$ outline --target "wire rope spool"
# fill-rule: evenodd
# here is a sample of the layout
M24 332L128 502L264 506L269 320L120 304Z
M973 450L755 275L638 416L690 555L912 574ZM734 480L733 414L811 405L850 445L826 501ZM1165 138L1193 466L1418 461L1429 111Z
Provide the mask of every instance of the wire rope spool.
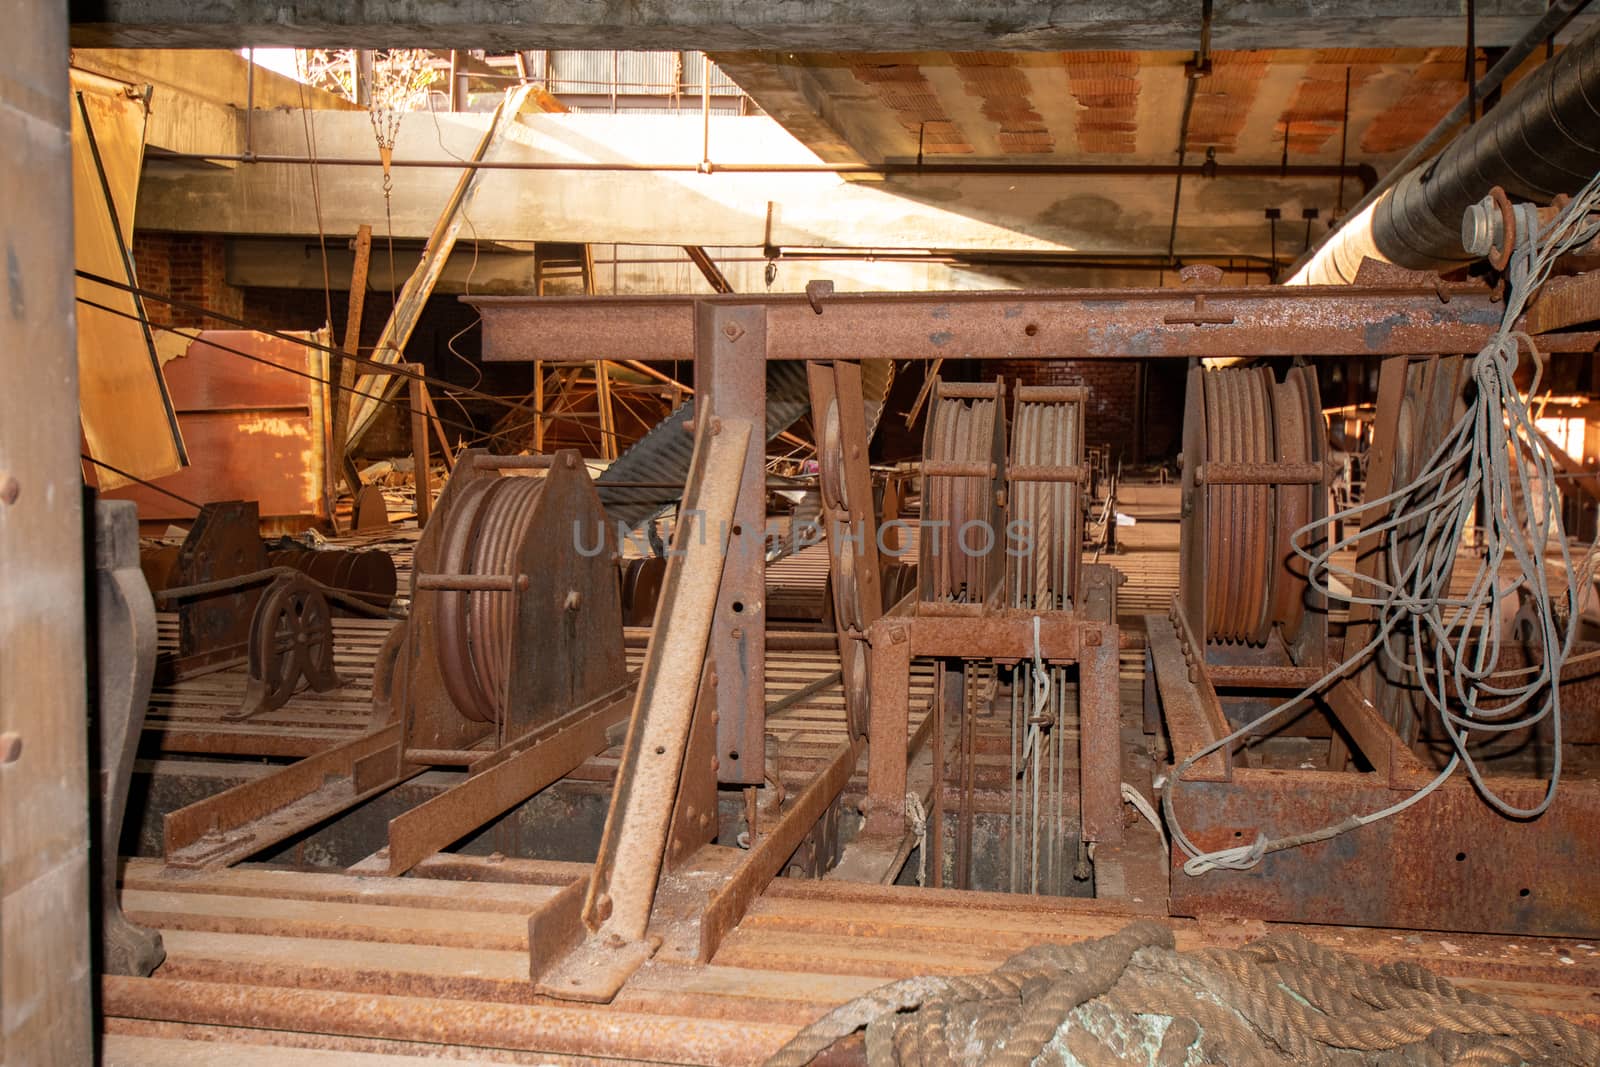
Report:
M576 452L546 456L496 456L474 450L461 457L417 546L405 651L398 658L390 693L374 696L404 703L409 746L436 749L469 746L489 733L502 745L612 690L627 676L622 639L622 599L615 541L591 481Z
M1004 527L1001 489L1005 460L1004 394L1002 384L940 383L936 385L927 420L923 457L923 534L919 546L920 602L996 605L1004 579L1003 569L993 561L1003 554Z
M1083 415L1086 390L1081 387L1022 387L1017 389L1011 430L1006 548L1010 564L1011 606L1043 611L1069 610L1077 603L1083 520L1082 488L1087 472L1083 464Z
M446 688L462 714L477 721L499 723L504 716L507 693L509 644L516 610L515 580L520 576L520 549L529 535L532 517L545 488L543 478L504 477L478 480L464 498L462 510L446 530L443 562L449 573L511 580L507 588L447 589L439 593L438 653Z
M1302 560L1294 553L1294 532L1327 516L1326 434L1314 371L1304 366L1292 368L1281 383L1267 367L1190 370L1184 425L1182 530L1180 541L1180 600L1191 623L1206 641L1239 646L1267 646L1276 632L1296 662L1316 663L1324 656L1325 614L1306 612L1313 603ZM1301 539L1309 545L1321 535Z

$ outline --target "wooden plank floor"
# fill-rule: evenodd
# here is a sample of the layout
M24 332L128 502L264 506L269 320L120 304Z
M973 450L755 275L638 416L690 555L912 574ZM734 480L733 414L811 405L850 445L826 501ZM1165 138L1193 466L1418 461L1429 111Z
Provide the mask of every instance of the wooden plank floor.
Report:
M1022 947L1043 942L1069 943L1115 931L1129 915L1101 902L792 880L774 881L704 968L647 964L609 1005L579 1005L534 997L527 976L526 914L587 869L584 865L501 860L494 884L435 881L425 876L397 879L305 874L250 867L203 873L166 873L153 861L129 861L123 899L131 917L162 930L168 961L149 979L108 978L104 990L107 1064L272 1062L272 1054L314 1064L378 1065L423 1056L474 1062L561 1062L573 1058L728 1064L758 1063L798 1029L834 1005L890 980L918 974L976 973L991 968ZM1592 945L1565 941L1297 926L1313 940L1378 963L1403 958L1522 1007L1551 1011L1584 1025L1600 1024L1600 952ZM1173 920L1180 948L1239 942L1267 931L1260 922L1211 923Z

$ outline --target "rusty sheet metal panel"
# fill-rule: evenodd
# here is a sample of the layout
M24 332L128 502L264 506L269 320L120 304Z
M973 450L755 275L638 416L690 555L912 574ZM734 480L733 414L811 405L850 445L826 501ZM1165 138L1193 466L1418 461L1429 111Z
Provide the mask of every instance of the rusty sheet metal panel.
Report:
M293 532L328 522L325 488L326 411L324 382L304 375L325 379L325 355L313 349L251 331L204 331L184 354L167 362L164 371L184 437L190 448L191 465L157 481L160 486L197 502L238 499L258 502L264 533ZM141 521L189 521L195 517L192 508L148 487L133 485L106 495L137 502Z
M76 282L77 359L80 418L85 452L135 477L152 478L177 472L185 461L184 444L177 432L150 336L139 317L138 300L133 294L80 277ZM120 283L133 282L127 250L131 242L146 123L145 103L128 86L79 71L72 71L72 193L76 268ZM95 468L97 484L107 488L128 484L130 479L105 468Z
M1593 860L1593 829L1600 817L1600 784L1568 779L1553 806L1542 818L1529 822L1507 820L1487 806L1464 777L1457 776L1406 811L1325 841L1265 856L1257 868L1238 872L1217 870L1194 878L1181 871L1182 854L1175 850L1170 899L1172 915L1239 915L1271 921L1590 938L1600 936L1600 868ZM1338 822L1348 816L1376 811L1402 798L1410 789L1392 790L1374 774L1234 768L1232 782L1186 781L1174 801L1186 830L1202 850L1233 847L1264 833L1271 839ZM1530 806L1545 789L1542 780L1490 779L1493 788L1511 802Z

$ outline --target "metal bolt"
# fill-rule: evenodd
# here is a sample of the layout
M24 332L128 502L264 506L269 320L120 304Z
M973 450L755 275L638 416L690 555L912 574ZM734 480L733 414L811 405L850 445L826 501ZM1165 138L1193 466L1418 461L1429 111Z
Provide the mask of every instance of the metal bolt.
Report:
M719 681L719 675L717 671L713 670L709 675L708 680L709 684L714 688L718 687Z
M709 826L711 819L709 814L702 812L698 818L698 825L703 829Z
M613 902L612 897L608 894L602 894L598 899L596 903L596 911L601 921L605 921L611 916L613 909Z
M9 505L14 504L18 497L20 490L20 486L16 479L8 472L0 472L0 500Z
M386 858L390 855L390 851L388 847L383 847L378 850L376 854L377 856Z
M575 611L581 604L581 595L579 591L575 590L570 590L567 595L564 602L564 609L568 611Z
M1096 647L1100 645L1102 639L1099 630L1088 630L1082 635L1083 645L1090 647Z
M730 636L736 640L743 638L744 633L741 627L735 627L730 630Z
M746 332L735 322L729 321L722 327L722 331L727 338L731 341L736 341Z
M492 853L487 857L486 862L490 864L495 864L502 863L506 857L501 853L497 851Z
M0 734L0 764L9 764L15 762L20 756L23 742L20 734L13 731L8 731Z
M714 709L711 712L711 724L714 726L718 725L720 721L720 713Z
M607 944L613 948L620 948L626 943L624 938L620 934L613 932L607 936ZM573 981L576 985L576 980Z
M888 635L891 643L896 644L900 644L905 643L908 638L908 634L906 628L902 625L897 625L890 628Z
M710 420L708 425L709 433L714 436L719 434L722 430L722 422L720 418L713 416Z
M710 761L710 770L714 773L718 771L720 767L720 762L717 756L713 756Z
M1187 675L1188 681L1192 684L1197 684L1199 680L1199 672L1197 667L1192 665L1188 668Z

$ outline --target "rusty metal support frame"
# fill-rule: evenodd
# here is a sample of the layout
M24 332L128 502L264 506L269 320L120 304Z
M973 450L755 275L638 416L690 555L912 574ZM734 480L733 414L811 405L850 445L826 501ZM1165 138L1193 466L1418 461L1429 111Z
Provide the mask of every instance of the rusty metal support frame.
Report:
M697 308L695 326L696 419L749 420L753 429L745 443L733 513L724 520L727 530L713 532L727 542L708 654L717 667L716 718L718 780L729 785L760 785L764 779L765 725L765 526L766 522L765 445L766 374L759 354L766 345L766 320L761 308L706 303Z
M1563 783L1560 803L1532 823L1505 819L1482 802L1469 780L1456 775L1407 810L1335 838L1264 856L1257 869L1185 875L1175 854L1170 897L1173 915L1242 915L1274 921L1589 938L1600 936L1600 868L1592 862L1592 828L1600 817L1600 782L1573 780ZM1279 838L1389 806L1429 782L1436 772L1416 758L1351 682L1341 683L1328 694L1329 705L1343 707L1342 722L1365 722L1350 731L1375 769L1371 772L1263 769L1232 766L1224 751L1211 754L1191 767L1175 800L1186 831L1205 850L1233 847L1258 835ZM1231 731L1206 673L1193 665L1195 642L1161 616L1147 616L1148 639L1175 764ZM1510 802L1531 805L1546 786L1534 778L1490 778L1487 785Z
M899 742L909 731L909 672L914 657L1004 661L1032 655L1034 618L1038 617L1040 657L1048 663L1077 663L1079 668L1080 807L1084 840L1117 845L1122 840L1122 818L1118 657L1119 635L1116 625L1059 612L1002 611L980 617L885 615L868 630L874 665L871 688L871 722L865 834L904 834L907 763L906 745Z
M704 297L468 297L483 316L483 352L486 361L555 360L580 350L599 358L655 361L688 359L695 350L696 306L759 308L766 321L763 343L750 346L768 360L858 360L869 346L873 356L896 359L1065 359L1307 356L1312 357L1478 352L1498 326L1503 308L1476 286L1406 287L1337 287L1091 290L1032 290L931 293L792 295ZM1540 345L1550 351L1589 352L1597 340L1593 333L1546 334Z
M665 863L674 804L685 774L714 774L714 768L685 768L691 725L725 584L724 570L751 437L758 437L750 421L718 417L708 408L696 413L696 448L657 616L661 621L647 653L599 852L579 910L568 896L565 919L544 943L532 942L530 967L541 991L573 999L608 1000L657 947L648 934L658 881ZM714 673L705 680L719 685Z

